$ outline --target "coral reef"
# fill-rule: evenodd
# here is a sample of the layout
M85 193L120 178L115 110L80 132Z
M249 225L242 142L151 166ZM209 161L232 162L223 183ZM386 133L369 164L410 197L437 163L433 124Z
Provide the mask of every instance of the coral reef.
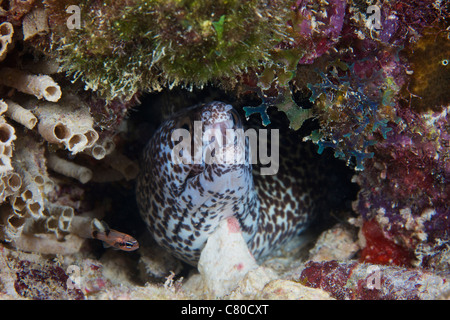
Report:
M87 218L80 223L79 219L86 210L80 210L79 201L74 201L66 192L85 194L88 190L76 186L86 184L93 178L95 169L104 168L116 173L116 179L133 179L139 169L134 162L116 150L114 154L113 133L104 129L100 137L101 125L96 123L89 106L90 98L78 93L77 85L65 82L48 58L38 54L30 60L23 48L30 41L47 36L49 30L46 26L47 18L42 5L31 6L32 1L12 2L6 15L8 19L0 24L1 34L1 57L0 76L1 80L0 123L1 222L0 235L2 240L19 250L38 252L49 254L69 254L79 252L85 243L85 238L93 238L92 233L96 228L92 222L103 215L97 214ZM100 165L94 161L105 159ZM12 45L20 41L19 47Z
M355 231L347 226L339 224L323 232L316 241L314 248L310 250L309 255L310 255L309 260L317 262L335 260L342 261L346 261L355 257L360 248L360 247L355 241L356 238Z
M446 278L430 273L418 270L411 270L388 266L381 266L370 264L360 264L353 262L349 262L327 261L328 262L310 262L306 264L304 268L295 280L309 287L318 288L330 293L331 296L337 299L386 300L426 300L435 299L449 290L449 284Z
M107 262L95 259L85 258L81 261L75 261L69 256L61 256L54 260L45 260L39 255L27 253L19 253L0 247L0 281L1 287L0 298L5 299L11 299L60 300L69 300L99 299L103 300L158 299L187 299L192 297L180 289L180 283L169 276L160 284L148 284L141 286L137 286L129 279L124 271L123 259L119 257L113 257Z
M342 37L331 50L308 65L299 65L293 81L296 90L313 104L312 113L320 125L304 140L310 140L317 144L319 154L326 148L333 149L335 156L344 160L359 172L353 179L360 187L358 198L353 205L355 212L364 218L360 224L363 240L360 260L380 264L427 267L427 261L439 255L449 241L448 176L448 115L448 70L446 66L448 51L448 9L439 2L425 1L406 2L402 1L378 2L377 7L381 12L380 29L367 25L370 14L367 10L370 2L352 0L342 28ZM417 5L423 5L424 10L417 10ZM314 75L305 75L308 71Z
M402 116L406 121L391 126L392 130L388 138L374 146L374 157L368 161L366 170L354 179L361 187L358 198L353 207L370 225L377 224L383 229L384 237L395 242L409 252L417 250L415 257L420 260L419 265L429 255L433 255L444 247L449 238L449 213L448 202L450 191L448 182L449 176L448 160L450 150L448 146L449 131L447 125L449 108L445 107L442 111L437 113L430 111L424 114L418 114L410 109L401 110ZM424 250L424 246L429 247L428 254Z

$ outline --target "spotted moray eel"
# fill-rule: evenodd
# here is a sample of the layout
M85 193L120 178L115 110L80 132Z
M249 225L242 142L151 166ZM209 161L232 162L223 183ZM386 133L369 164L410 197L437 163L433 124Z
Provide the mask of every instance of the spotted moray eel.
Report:
M137 180L136 192L139 209L142 217L157 243L168 250L175 256L192 265L197 265L201 251L210 235L222 219L233 216L239 221L245 241L256 259L262 259L275 249L305 229L313 214L317 200L312 190L318 186L317 174L310 169L311 150L307 148L292 148L303 144L298 140L293 142L280 137L280 167L277 175L260 175L260 171L249 163L240 163L224 164L216 163L206 164L204 157L201 164L173 164L172 151L176 143L171 140L174 129L183 128L193 131L194 121L202 121L204 133L208 128L229 128L238 129L244 127L237 111L230 105L218 101L197 105L180 112L163 122L144 149L141 173ZM247 147L239 149L248 156L250 149ZM289 150L288 157L284 150ZM234 146L224 145L229 148Z

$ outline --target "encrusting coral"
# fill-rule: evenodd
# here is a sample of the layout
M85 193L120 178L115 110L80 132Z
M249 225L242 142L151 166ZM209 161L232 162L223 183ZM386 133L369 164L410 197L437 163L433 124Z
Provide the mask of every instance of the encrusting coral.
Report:
M309 287L315 288L319 288L329 293L334 298L344 300L354 299L369 300L427 300L441 298L442 294L449 291L449 284L445 277L444 277L420 270L411 270L388 266L382 266L371 264L362 264L351 262L325 261L327 262L310 262L305 265L303 270L299 270L294 280Z
M50 21L50 28L52 32L52 48L61 62L64 69L75 78L81 78L89 88L96 90L109 100L118 97L128 99L136 92L142 90L160 90L166 86L173 86L179 84L189 86L202 86L211 81L226 78L232 78L235 74L243 72L248 68L258 66L260 62L269 60L269 51L284 37L285 23L283 18L287 9L282 1L266 1L254 0L243 3L239 1L158 1L109 1L105 2L89 1L60 1L44 0ZM68 5L77 5L80 9L80 27L72 30L67 30L66 22L70 15L63 10Z
M426 260L441 250L448 241L449 219L448 203L450 192L448 180L450 176L449 159L450 150L448 144L450 136L448 125L448 119L449 107L445 107L441 112L430 112L419 114L408 108L400 111L405 121L391 127L392 131L385 140L373 146L374 157L366 162L366 170L356 177L355 181L362 187L354 207L366 220L379 225L384 233L383 237L396 242L400 251L408 251L419 260L417 263L426 265ZM374 245L382 251L382 246L375 242ZM372 253L372 259L376 259Z

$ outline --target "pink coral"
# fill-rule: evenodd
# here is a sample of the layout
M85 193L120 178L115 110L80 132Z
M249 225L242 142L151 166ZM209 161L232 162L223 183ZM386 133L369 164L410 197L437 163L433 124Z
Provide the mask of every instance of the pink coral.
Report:
M319 288L330 293L332 297L337 299L382 300L422 300L435 299L446 294L450 289L450 283L446 277L438 275L418 269L411 269L389 266L381 266L362 263L329 261L327 262L309 262L294 280L312 288Z
M67 284L69 279L69 277L61 267L54 265L43 265L25 260L23 260L18 262L16 269L16 280L14 284L14 287L17 293L22 296L30 299L43 300L71 299L80 300L85 298L81 290L74 288L69 288Z
M292 9L296 13L296 18L290 21L292 27L295 31L294 36L296 40L295 46L305 48L306 52L299 62L301 64L307 64L311 63L317 58L324 54L336 44L340 36L344 20L347 5L346 1L335 0L325 1L297 0Z

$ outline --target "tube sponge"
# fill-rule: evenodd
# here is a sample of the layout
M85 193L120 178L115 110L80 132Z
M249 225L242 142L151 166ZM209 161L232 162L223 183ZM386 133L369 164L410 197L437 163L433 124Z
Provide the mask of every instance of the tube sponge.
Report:
M119 153L115 150L113 153L108 156L105 160L112 168L118 171L124 176L126 180L130 180L135 179L139 172L139 168L137 164L124 155Z
M47 220L46 226L48 227L46 231L50 232L53 231L58 237L62 233L67 233L71 224L72 219L74 216L74 209L71 207L50 202L51 201L46 201L45 204L47 210L50 216Z
M12 126L8 124L2 116L0 116L0 174L8 172L12 170L11 162L12 150L12 142L16 139L15 130ZM2 101L0 99L0 109L3 105L7 105Z
M17 192L21 188L22 182L20 175L14 172L11 172L7 174L2 176L0 181L0 203L2 203L6 198L7 197Z
M0 221L3 227L0 231L0 238L6 241L11 241L18 238L21 234L25 226L26 219L22 216L13 211L12 207L6 206L0 206Z
M69 177L74 178L84 184L91 180L93 174L91 170L87 168L66 160L59 157L54 154L50 154L48 157L48 167L56 172Z
M96 142L91 148L87 149L87 153L91 155L94 159L99 160L103 159L106 156L110 154L114 151L115 147L115 143L113 141L112 137L108 136L106 136L96 141Z
M0 62L4 60L5 59L8 52L8 51L12 45L12 37L14 33L13 25L11 23L7 22L3 22L0 26Z
M93 127L94 121L87 106L78 101L67 98L59 104L48 102L28 102L36 107L32 110L39 120L38 126L38 130L42 137L49 142L54 143L63 144L73 154L77 153L93 146L98 139L99 135Z
M28 40L36 35L44 34L49 31L49 27L47 22L48 18L46 12L43 8L37 8L32 11L25 16L22 23L23 36L24 40Z
M58 84L48 75L33 75L20 70L6 67L5 67L0 70L0 83L7 86L12 87L21 92L32 95L40 99L44 98L45 100L55 102L59 100L61 96L61 90Z
M29 129L33 129L35 125L36 125L38 121L37 119L30 110L24 108L18 104L10 100L6 100L7 107L6 114L8 117L21 124L24 126Z
M16 138L15 131L14 127L13 127L7 123L6 122L4 118L2 118L4 117L0 118L0 145L5 145L3 146L10 145Z
M14 195L11 202L14 210L23 214L27 214L35 219L42 218L43 216L44 204L44 186L45 182L48 178L44 162L43 161L43 145L38 143L28 136L22 136L16 144L16 149L13 164L16 173L20 174L22 181L21 190Z

